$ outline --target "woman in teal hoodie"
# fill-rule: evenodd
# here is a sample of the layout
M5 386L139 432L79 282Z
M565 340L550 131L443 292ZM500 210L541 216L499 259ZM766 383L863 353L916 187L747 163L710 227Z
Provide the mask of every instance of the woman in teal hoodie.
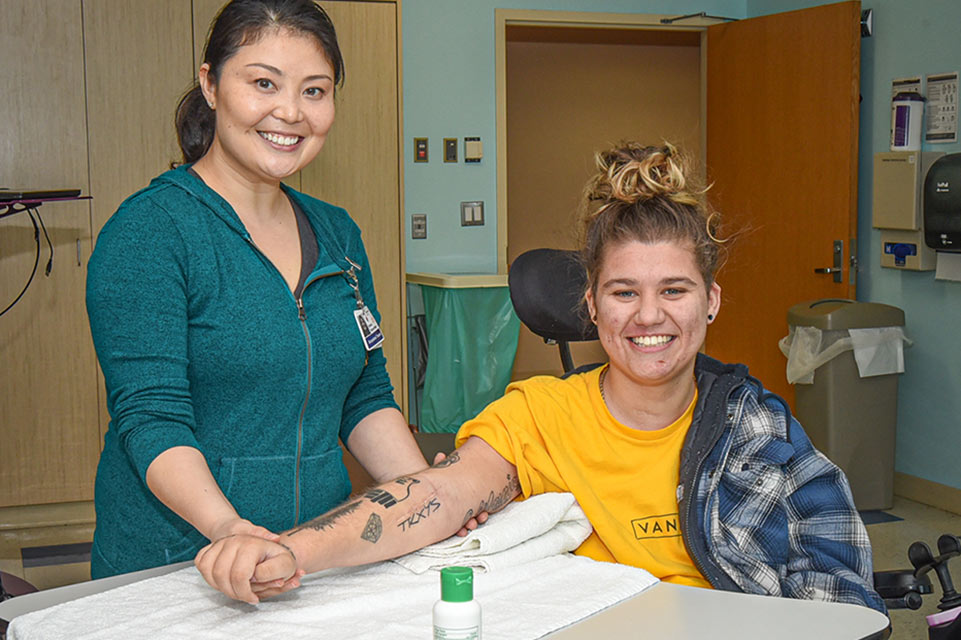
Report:
M90 570L94 578L190 559L208 541L244 532L275 540L273 533L311 519L344 500L351 490L338 442L338 436L378 482L427 467L394 401L385 363L370 270L359 230L346 211L288 188L280 181L305 167L319 152L334 118L334 92L345 73L333 26L324 11L309 0L235 0L223 8L212 28L196 84L178 106L177 127L185 162L127 199L103 228L88 268L87 305L93 338L105 378L111 421L97 473L95 497L97 520Z

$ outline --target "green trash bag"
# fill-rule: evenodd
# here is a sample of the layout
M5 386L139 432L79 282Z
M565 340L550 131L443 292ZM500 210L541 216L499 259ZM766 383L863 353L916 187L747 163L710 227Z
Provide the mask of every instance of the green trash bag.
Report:
M429 349L424 383L420 430L426 432L456 432L462 423L476 416L487 404L503 395L510 378L516 352L520 323L515 313L506 287L486 288L445 288L422 286Z

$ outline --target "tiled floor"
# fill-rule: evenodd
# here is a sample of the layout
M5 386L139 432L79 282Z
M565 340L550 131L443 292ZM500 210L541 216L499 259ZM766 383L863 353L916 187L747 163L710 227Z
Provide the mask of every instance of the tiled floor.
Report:
M910 567L907 555L908 545L917 540L925 541L935 549L938 536L944 533L961 534L961 516L930 507L896 496L893 507L886 512L903 519L898 521L869 525L868 531L873 544L875 570L906 569ZM0 545L0 569L24 578L41 589L86 580L89 576L89 562L76 562L58 565L24 567L20 554L11 553L8 545ZM892 640L924 640L928 637L925 615L936 612L941 593L934 576L935 592L925 597L923 606L919 611L895 610L891 612L893 628ZM53 531L42 540L43 545L78 543L76 532L64 532L65 538L58 541ZM952 567L956 584L961 582L961 560L956 560Z

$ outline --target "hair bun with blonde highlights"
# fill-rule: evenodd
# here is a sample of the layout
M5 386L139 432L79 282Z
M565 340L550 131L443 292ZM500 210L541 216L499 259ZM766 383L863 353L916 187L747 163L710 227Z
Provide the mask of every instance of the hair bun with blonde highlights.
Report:
M596 154L597 173L587 186L587 200L607 202L618 201L629 204L660 197L667 198L679 204L698 206L703 191L690 189L688 185L686 161L678 153L675 147L667 142L662 146L644 146L636 142L627 142L609 150Z

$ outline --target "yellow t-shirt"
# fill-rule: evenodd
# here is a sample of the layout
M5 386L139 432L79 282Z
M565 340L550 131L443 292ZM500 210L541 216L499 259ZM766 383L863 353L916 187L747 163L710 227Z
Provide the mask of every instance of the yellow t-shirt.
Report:
M599 392L600 368L562 380L544 375L510 385L504 397L490 404L479 416L463 425L456 436L458 446L471 436L478 436L516 466L524 497L549 492L572 492L595 529L574 553L602 561L616 562L644 568L662 580L678 584L711 587L693 564L680 535L676 492L679 480L680 452L692 419L696 396L682 416L668 427L655 431L641 431L624 426L611 415Z

